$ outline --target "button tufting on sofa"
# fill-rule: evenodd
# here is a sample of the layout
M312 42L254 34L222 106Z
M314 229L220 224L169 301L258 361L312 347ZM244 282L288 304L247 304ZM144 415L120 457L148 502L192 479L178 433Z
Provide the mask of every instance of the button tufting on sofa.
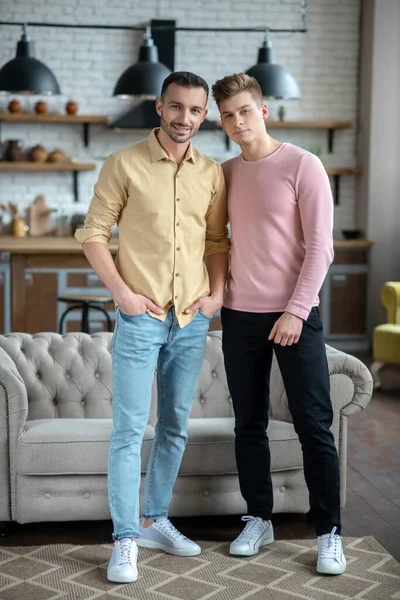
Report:
M112 386L111 333L103 332L90 335L78 332L67 334L41 333L33 335L22 333L0 335L0 379L9 393L0 398L0 423L9 424L0 429L0 445L9 451L9 477L6 469L0 469L0 520L13 520L19 523L51 521L75 521L110 519L107 497L108 450L112 427ZM234 428L235 422L223 362L220 330L207 335L206 352L188 425L187 444L176 482L170 508L170 517L218 514L245 514L246 506L240 493L235 458ZM284 388L275 357L271 374L270 399L271 408L268 435L270 440L272 480L275 499L274 512L307 512L309 508L309 495L305 484L300 444L291 420ZM332 429L338 449L341 475L341 504L345 504L346 476L347 420L368 405L372 390L372 377L363 363L351 355L327 347L334 418ZM152 403L141 454L143 484L154 437L157 408L157 387L154 383L152 390ZM53 352L54 359L49 358L48 350ZM144 484L140 494L143 501Z

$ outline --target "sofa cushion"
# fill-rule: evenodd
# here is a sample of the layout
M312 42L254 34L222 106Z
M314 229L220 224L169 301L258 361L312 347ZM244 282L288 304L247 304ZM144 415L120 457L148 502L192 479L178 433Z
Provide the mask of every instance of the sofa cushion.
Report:
M20 436L18 446L17 470L18 474L38 474L42 475L69 474L107 474L108 450L112 427L112 419L64 419L46 419L27 421L25 426L24 433ZM154 433L154 428L148 425L145 432L142 448L142 464L147 465Z
M19 439L17 473L27 475L92 474L107 474L108 449L112 428L112 419L44 419L40 420L27 421L24 432ZM237 472L235 459L234 440L234 419L229 416L219 418L204 418L188 419L188 441L180 468L179 475L232 474ZM271 421L270 433L271 459L271 471L302 468L302 455L297 436L292 425L288 423ZM148 425L145 432L141 453L142 463L142 473L146 470L155 431L153 427Z
M234 439L234 419L229 417L221 418L201 418L189 419L187 431L188 435L188 440L179 473L181 475L228 474L237 473L235 458ZM278 421L270 421L269 431L271 454L271 471L303 468L301 447L292 424Z

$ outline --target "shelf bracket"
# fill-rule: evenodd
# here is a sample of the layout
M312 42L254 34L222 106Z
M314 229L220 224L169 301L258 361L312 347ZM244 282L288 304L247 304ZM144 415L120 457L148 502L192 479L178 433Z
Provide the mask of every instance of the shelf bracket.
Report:
M339 205L339 184L340 176L336 174L337 175L333 175L334 183L334 195L333 193L334 199L334 205L337 206Z
M83 140L84 146L86 149L89 145L89 123L85 122L84 124L83 122Z
M78 171L74 171L72 172L73 178L73 186L74 202L79 202L78 187Z
M226 150L230 150L230 140L229 136L225 133L224 134L225 140L225 144Z
M328 129L328 152L331 153L333 152L334 132L336 131L332 128Z

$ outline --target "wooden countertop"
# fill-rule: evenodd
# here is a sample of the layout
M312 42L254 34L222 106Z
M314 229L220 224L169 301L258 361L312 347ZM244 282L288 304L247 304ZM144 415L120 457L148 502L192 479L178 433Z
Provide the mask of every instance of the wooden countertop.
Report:
M0 252L16 254L43 254L52 255L75 254L81 254L82 250L81 245L73 236L69 237L55 237L51 236L41 237L32 237L28 236L24 238L19 238L12 236L0 236ZM110 250L114 255L118 248L118 238L112 238L109 245Z
M82 253L81 244L73 237L33 237L19 238L11 236L0 236L0 252L16 254L46 254L51 255L78 254ZM334 249L351 248L370 248L374 243L365 239L357 239L355 240L334 240ZM110 251L115 254L118 248L118 238L112 238L109 245Z
M369 248L373 246L373 242L363 238L351 240L342 239L338 240L334 240L334 248L337 249L357 248L358 249Z

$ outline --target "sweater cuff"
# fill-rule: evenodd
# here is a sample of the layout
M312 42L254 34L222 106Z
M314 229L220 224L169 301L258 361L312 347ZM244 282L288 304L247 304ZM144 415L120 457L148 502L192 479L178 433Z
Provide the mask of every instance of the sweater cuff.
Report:
M303 319L305 321L307 320L310 313L310 310L305 309L301 307L300 307L292 302L289 302L284 312L288 312L298 317Z

